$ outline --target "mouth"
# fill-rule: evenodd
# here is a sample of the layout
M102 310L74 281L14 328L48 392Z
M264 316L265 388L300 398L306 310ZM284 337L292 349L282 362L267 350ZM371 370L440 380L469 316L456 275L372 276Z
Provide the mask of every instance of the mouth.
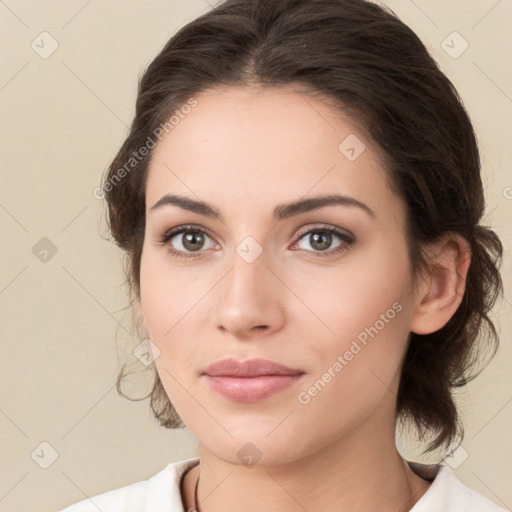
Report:
M288 388L303 378L305 371L291 368L276 362L262 359L256 359L241 361L231 358L218 361L206 368L202 374L211 388L222 396L230 400L240 402L249 402L260 401Z

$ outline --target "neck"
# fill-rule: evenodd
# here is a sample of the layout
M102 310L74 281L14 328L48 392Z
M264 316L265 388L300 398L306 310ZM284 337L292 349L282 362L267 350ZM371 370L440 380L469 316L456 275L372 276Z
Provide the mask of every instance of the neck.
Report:
M427 490L430 483L414 474L395 448L394 427L385 432L381 429L378 436L368 437L376 428L361 425L355 433L338 442L301 459L286 464L248 467L241 464L232 464L216 456L204 446L200 447L200 463L185 475L183 488L186 510L194 506L194 491L198 476L201 475L198 491L197 509L201 512L226 512L243 510L248 512L264 510L269 511L303 512L307 510L317 510L343 512L363 511L368 512L408 512Z

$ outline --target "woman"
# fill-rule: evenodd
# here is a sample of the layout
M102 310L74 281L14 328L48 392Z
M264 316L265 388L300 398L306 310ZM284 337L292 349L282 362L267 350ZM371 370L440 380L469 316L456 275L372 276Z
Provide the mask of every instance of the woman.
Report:
M499 269L503 246L493 231L479 224L485 207L477 145L470 120L451 82L443 75L416 35L389 11L365 0L228 0L178 31L150 65L140 81L135 118L129 135L109 169L103 185L113 239L128 255L127 275L135 308L141 312L156 370L150 405L160 424L171 429L187 426L199 441L199 457L171 464L152 478L81 501L65 511L278 511L495 511L504 510L460 482L448 465L422 465L402 459L395 444L395 426L412 424L427 445L425 452L441 449L448 454L464 434L451 392L476 376L475 355L486 343L496 349L496 331L487 314L503 289Z

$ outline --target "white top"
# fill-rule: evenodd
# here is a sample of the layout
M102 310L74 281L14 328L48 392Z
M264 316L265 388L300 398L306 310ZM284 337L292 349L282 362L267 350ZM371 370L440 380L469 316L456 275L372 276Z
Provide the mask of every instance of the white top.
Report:
M199 463L199 458L192 458L169 464L158 473L146 480L141 481L119 488L104 492L71 505L60 512L133 512L185 512L182 503L180 491L180 479L187 470ZM426 492L409 512L507 512L495 504L479 493L465 486L456 476L450 467L445 465L428 465L407 461L412 470L421 477L433 482Z

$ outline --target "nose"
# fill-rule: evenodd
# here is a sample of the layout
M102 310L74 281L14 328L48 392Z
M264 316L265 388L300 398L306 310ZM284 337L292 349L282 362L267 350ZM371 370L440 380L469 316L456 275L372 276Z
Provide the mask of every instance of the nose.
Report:
M215 298L218 302L215 321L218 329L225 333L230 333L233 337L241 341L248 341L256 337L267 336L281 329L284 323L285 315L283 300L286 288L277 276L275 269L271 269L265 251L254 261L248 262L236 252L233 256L231 268L218 287L218 294Z

